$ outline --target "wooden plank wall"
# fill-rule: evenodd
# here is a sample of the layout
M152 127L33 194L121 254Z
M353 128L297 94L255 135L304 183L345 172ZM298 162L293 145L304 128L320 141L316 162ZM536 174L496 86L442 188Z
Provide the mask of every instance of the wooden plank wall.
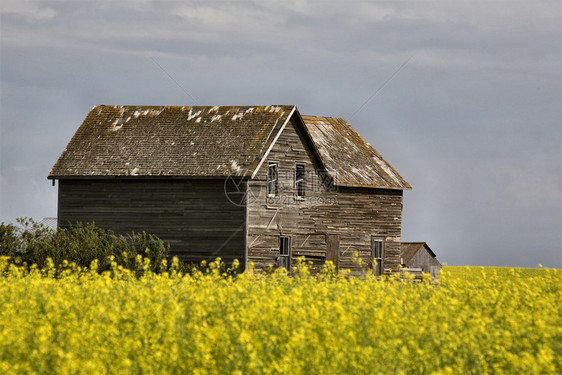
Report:
M71 223L80 222L84 223L93 222L100 227L113 230L121 234L144 231L156 235L171 246L171 254L186 262L210 261L219 256L228 264L236 258L243 264L245 255L245 207L231 203L225 193L225 179L99 179L95 180L59 180L59 195L58 218L60 226L66 227Z
M437 274L441 267L439 261L428 252L424 245L414 256L410 261L407 266L410 268L417 268L421 269L424 273L430 273L433 277L437 277Z
M326 235L339 235L339 268L356 268L352 257L355 252L365 263L370 264L372 260L371 241L372 236L383 238L385 245L384 268L398 267L400 260L401 214L402 208L402 190L351 188L340 187L337 191L326 191L320 184L320 176L309 174L318 167L312 154L293 118L272 149L266 161L279 161L279 198L268 198L266 193L267 171L267 162L262 165L254 180L249 182L249 188L257 199L248 202L248 261L254 262L257 269L265 269L269 263L277 266L278 246L278 235L288 235L292 237L292 265L296 257L303 255L317 269L325 262L327 248ZM296 162L306 164L306 194L304 199L298 199L295 195L294 170ZM303 238L308 238L305 249L301 244Z

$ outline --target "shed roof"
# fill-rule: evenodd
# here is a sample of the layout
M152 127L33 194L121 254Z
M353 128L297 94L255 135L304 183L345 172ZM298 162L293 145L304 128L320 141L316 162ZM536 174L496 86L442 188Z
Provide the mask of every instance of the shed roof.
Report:
M49 173L49 178L54 179L93 177L188 177L192 176L209 177L222 177L227 176L250 177L256 172L282 130L295 112L304 131L309 137L322 165L331 174L336 184L342 186L369 187L399 189L411 189L410 185L367 143L342 119L322 117L300 116L295 106L213 107L169 106L114 106L98 105L93 107Z
M435 254L429 247L426 242L401 242L400 253L404 263L408 264L421 249L425 246L429 254L434 258L436 258Z
M410 185L402 178L394 168L343 119L326 117L302 116L303 120L324 165L327 170L335 174L334 178L336 185L398 189L411 189Z

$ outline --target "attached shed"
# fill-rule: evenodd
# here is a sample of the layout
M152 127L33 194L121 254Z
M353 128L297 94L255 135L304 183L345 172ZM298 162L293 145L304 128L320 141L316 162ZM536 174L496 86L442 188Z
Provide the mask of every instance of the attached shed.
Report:
M401 242L401 262L402 266L413 269L421 269L421 272L430 273L432 277L436 277L442 265L437 259L435 254L425 242Z
M303 256L318 269L329 259L339 268L353 268L354 252L369 265L376 261L375 274L399 266L400 260L402 193L411 186L343 119L301 115L295 106L200 107L108 106L94 106L55 164L47 178L59 181L58 226L65 227L74 222L91 222L119 233L143 230L156 235L171 245L172 254L187 262L199 262L220 257L228 264L237 258L245 268L250 261L260 270L270 266L291 268L297 257Z

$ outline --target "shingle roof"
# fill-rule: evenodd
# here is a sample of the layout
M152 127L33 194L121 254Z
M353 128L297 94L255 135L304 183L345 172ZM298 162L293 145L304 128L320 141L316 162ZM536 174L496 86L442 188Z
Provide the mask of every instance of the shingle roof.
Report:
M426 246L429 253L433 258L437 257L425 242L402 242L400 249L401 253L401 257L406 265L412 260L419 250Z
M56 179L87 177L113 177L142 176L185 177L192 176L215 177L230 176L251 177L270 149L279 133L294 113L303 120L305 131L309 136L322 164L332 176L337 185L343 186L410 189L410 185L368 144L344 120L324 117L300 116L295 106L213 107L168 106L110 106L101 105L93 107L49 173L49 178Z
M275 136L294 111L295 106L218 107L148 106L110 106L100 105L93 107L50 172L49 178L121 176L246 176L254 170Z
M346 186L369 187L397 189L411 189L410 185L361 137L345 120L338 118L302 116L308 131L326 169L334 174L336 185Z

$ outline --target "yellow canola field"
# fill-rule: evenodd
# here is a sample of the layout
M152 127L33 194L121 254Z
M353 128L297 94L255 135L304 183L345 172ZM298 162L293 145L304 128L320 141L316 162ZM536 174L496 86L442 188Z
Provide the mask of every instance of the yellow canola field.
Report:
M328 267L317 277L309 276L303 264L292 278L279 271L267 276L248 271L236 277L223 276L212 263L209 272L182 277L171 267L169 272L134 277L129 271L118 268L100 275L93 270L71 270L55 279L54 270L25 272L0 258L0 373L5 374L255 374L477 374L496 373L519 374L562 374L562 323L561 318L562 270L541 269L531 276L521 277L517 268L499 274L493 269L471 267L443 269L438 284L427 280L420 283L391 279L380 281L367 274L358 278L337 275Z

